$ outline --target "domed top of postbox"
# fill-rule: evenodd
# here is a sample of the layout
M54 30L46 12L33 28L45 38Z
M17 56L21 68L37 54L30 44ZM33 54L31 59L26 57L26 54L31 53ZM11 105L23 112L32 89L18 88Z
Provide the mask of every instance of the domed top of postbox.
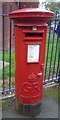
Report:
M23 9L17 10L13 12L12 12L9 14L10 18L15 19L15 20L18 19L23 19L21 20L25 19L24 20L26 19L27 23L30 19L31 21L34 17L34 20L38 20L39 18L39 22L41 19L41 23L43 20L43 23L47 23L50 18L54 16L54 13L51 11L45 10L38 8L25 8Z

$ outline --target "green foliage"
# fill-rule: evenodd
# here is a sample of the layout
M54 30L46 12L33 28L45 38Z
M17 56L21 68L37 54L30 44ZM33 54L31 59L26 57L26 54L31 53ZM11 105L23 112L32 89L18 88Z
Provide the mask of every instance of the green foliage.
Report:
M10 76L10 54L6 52L4 52L4 61L9 63L9 66L8 64L5 68L4 66L4 79L6 79ZM15 51L11 52L11 77L14 77L15 73ZM1 69L0 72L0 79L2 79L3 71ZM0 60L2 60L2 51L0 54Z
M60 97L59 97L60 89L59 90L57 86L55 87L56 86L48 88L47 88L43 90L44 92L44 96L49 97L53 99L54 99L57 103L59 98L59 103L60 103Z
M55 13L58 8L59 11L60 7L60 2L42 2L43 5L44 3L45 8L50 10L54 12Z
M56 40L57 40L57 35L55 35L55 37L54 37L54 45L52 46L52 42L53 42L53 34L50 34L50 44L49 44L49 48L48 48L48 34L47 34L47 40L46 40L46 53L47 53L47 51L48 51L48 61L47 61L48 63L47 63L47 68L46 68L46 78L49 79L47 77L50 70L50 75L52 75L53 69L54 69L54 75L56 73L56 69L54 69L54 58L55 58L55 53L56 53L56 63L55 64L56 67L58 63L58 52L56 52ZM50 60L51 60L51 68L50 68ZM52 52L52 47L54 47L53 52ZM51 60L51 54L52 54L52 60ZM46 62L46 60L45 61ZM49 50L49 51L48 50ZM46 59L46 58L45 58ZM46 64L46 63L45 64Z

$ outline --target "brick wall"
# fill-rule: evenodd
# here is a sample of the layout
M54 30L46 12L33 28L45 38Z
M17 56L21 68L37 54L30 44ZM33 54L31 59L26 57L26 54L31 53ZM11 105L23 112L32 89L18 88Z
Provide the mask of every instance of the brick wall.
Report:
M37 2L33 3L35 2L21 2L20 4L20 8L23 8L24 6L25 4L27 8L30 8L31 5L33 8L37 8L38 7L38 0L37 1Z
M10 21L9 17L5 16L4 17L4 49L5 51L9 51L10 44L9 40L10 42ZM10 11L10 4L11 3L8 2L4 3L4 11L5 15L8 15ZM0 52L2 49L2 16L0 16ZM2 3L0 1L0 14L2 14ZM14 3L12 3L13 7L13 11L16 10L16 4ZM12 40L12 45L14 48L14 40ZM13 32L12 31L12 36L13 36ZM13 28L12 27L12 29L13 29ZM13 38L13 37L12 37L12 38Z
M5 41L5 51L9 51L9 47L10 47L10 20L9 17L4 17L4 41ZM8 15L10 11L10 3L9 2L5 3L5 14ZM13 7L12 8L14 9L12 11L16 10L16 4L15 3L12 3L12 5ZM12 49L14 47L14 39L12 39ZM12 32L12 36L13 36L13 32ZM13 29L13 28L12 29ZM12 30L13 31L13 30ZM13 37L12 37L13 38Z
M9 44L10 38L10 21L9 17L7 17L5 16L4 19L4 49L5 51L9 51L9 50L10 44L9 46L10 42ZM34 3L35 2L26 2L28 3L24 2L26 3L22 2L20 4L20 8L23 8L25 4L28 9L30 6L34 7L38 7L38 2ZM2 50L2 17L0 16L0 50ZM5 7L4 12L6 16L7 14L8 16L10 9L10 2L5 2L4 5L5 3ZM13 8L12 6L13 10L12 11L16 10L17 8L16 3L13 2L12 4ZM12 47L14 50L14 33L12 32L12 37L13 35L12 40ZM2 4L0 1L0 13L1 15L2 9ZM12 28L12 31L13 31L14 28Z

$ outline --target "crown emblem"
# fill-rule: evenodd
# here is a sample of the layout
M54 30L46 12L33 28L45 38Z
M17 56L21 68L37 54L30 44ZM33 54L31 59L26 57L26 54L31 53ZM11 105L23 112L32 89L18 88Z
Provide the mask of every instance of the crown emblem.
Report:
M36 74L32 73L32 74L28 76L28 80L32 80L33 81L37 79L37 78Z

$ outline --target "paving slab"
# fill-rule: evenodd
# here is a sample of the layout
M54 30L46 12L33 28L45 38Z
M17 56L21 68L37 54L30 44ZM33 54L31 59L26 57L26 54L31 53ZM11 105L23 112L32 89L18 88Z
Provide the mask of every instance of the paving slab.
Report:
M7 109L3 110L2 113L2 117L5 118L58 118L58 103L54 100L51 98L43 96L41 105L40 112L38 115L30 117L29 116L25 116L19 113L15 110L15 98L11 98L7 100L9 101L5 103L9 104L8 105Z

